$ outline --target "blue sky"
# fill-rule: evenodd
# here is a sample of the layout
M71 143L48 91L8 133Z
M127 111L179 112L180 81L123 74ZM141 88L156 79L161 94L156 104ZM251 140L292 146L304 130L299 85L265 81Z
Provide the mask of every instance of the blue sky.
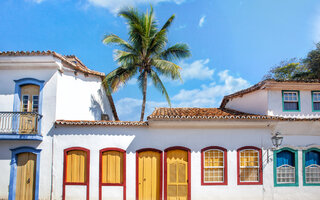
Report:
M192 57L178 63L182 68L183 83L168 80L164 81L172 101L173 107L218 107L223 96L257 83L269 69L283 60L295 57L300 58L304 57L320 39L320 0L227 0L134 0L1 0L0 5L0 51L35 50L53 50L62 54L73 54L80 58L89 68L107 73L118 67L113 60L113 50L117 47L103 45L101 41L105 34L114 33L127 40L127 28L124 20L115 15L122 6L135 6L144 12L152 3L159 24L163 24L172 14L176 14L176 19L169 32L169 44L180 42L188 43L192 52ZM133 78L128 84L113 95L119 115L121 120L139 120L142 95ZM148 89L147 115L151 113L155 107L161 107L168 106L163 96L150 85Z

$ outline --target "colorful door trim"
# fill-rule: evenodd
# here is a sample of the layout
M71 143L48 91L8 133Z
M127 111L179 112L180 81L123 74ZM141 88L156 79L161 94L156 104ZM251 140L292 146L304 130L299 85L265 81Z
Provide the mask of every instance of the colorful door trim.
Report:
M122 149L118 148L103 148L105 149L101 149L99 155L99 200L103 199L102 198L102 186L123 186L123 200L126 200L126 151ZM103 183L102 182L102 156L103 152L107 152L105 151L118 151L123 153L123 183L121 184Z
M139 200L139 153L141 152L148 151L152 151L160 153L160 187L159 191L160 195L159 199L162 200L162 187L163 169L163 152L160 150L152 148L144 148L136 151L136 200Z
M65 189L66 185L84 185L87 187L86 190L86 199L89 200L89 192L90 168L90 150L85 148L79 147L72 147L64 150L64 160L63 177L63 188L62 199L65 200ZM87 154L87 158L86 163L87 167L86 172L86 179L85 183L69 183L65 180L67 180L66 174L67 166L67 153L72 150L76 150L85 151Z
M37 156L36 163L36 170L35 185L35 189L34 194L35 200L38 200L39 198L39 181L40 159L40 155L41 149L36 149L32 147L18 147L20 148L10 149L12 152L11 162L10 165L11 165L10 174L9 194L8 200L15 200L16 188L17 165L17 158L18 154L23 153L32 153L36 155Z
M170 147L164 150L164 200L167 200L167 152L171 150L183 150L187 151L188 155L188 197L187 195L188 200L191 200L191 150L188 148L181 146L173 146L175 147Z

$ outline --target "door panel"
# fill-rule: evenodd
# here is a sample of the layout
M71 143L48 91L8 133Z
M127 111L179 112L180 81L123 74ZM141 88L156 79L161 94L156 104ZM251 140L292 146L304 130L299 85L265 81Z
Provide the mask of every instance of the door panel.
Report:
M171 150L167 152L167 199L170 200L187 200L188 198L188 152L184 150Z
M35 188L36 165L36 155L32 153L21 153L17 155L17 167L16 188L16 200L34 200Z
M23 112L38 112L39 102L39 95L40 87L36 85L25 85L21 87L21 95L20 99L21 99L20 107L20 111ZM36 130L37 120L35 115L25 114L21 114L20 118L19 129L20 134L25 134L36 133Z
M153 151L146 151L142 152L139 152L138 155L139 155L138 162L139 169L138 174L139 172L138 183L139 183L138 187L139 196L139 200L160 200L160 195L161 173L161 153Z

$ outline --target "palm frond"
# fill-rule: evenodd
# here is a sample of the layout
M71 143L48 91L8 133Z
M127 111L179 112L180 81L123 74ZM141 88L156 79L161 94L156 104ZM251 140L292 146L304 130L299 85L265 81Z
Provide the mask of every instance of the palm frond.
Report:
M173 21L175 17L174 13L167 21L163 26L161 29L162 30L167 30L169 28Z
M103 83L106 87L110 88L110 92L114 92L118 90L120 86L124 85L125 83L137 73L137 67L133 65L127 66L125 66L123 65L114 70L107 75L103 81Z
M134 53L120 50L115 50L114 57L115 61L119 62L118 63L118 64L123 65L133 65L137 63L138 61L138 57Z
M191 56L191 54L188 45L183 43L178 43L168 48L159 54L160 57L165 60L177 60Z
M171 107L171 102L168 94L165 87L162 82L161 80L155 71L151 70L150 74L149 72L149 77L150 77L154 85L162 94L163 95L164 95L170 107Z
M181 67L171 62L166 60L156 59L152 59L152 65L153 65L155 70L162 75L166 76L164 77L169 77L173 80L181 79L179 80L182 81L182 80L180 72Z
M105 35L103 40L102 41L103 43L107 45L110 44L115 44L121 47L126 50L134 51L134 49L129 43L122 39L118 36L114 34L108 34L110 35Z

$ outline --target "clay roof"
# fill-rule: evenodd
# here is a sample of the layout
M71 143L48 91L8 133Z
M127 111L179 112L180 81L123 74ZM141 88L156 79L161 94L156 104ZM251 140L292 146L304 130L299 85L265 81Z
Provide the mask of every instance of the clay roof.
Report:
M224 119L228 119L259 120L272 120L295 121L319 121L320 118L287 118L274 116L262 115L251 114L229 109L223 108L167 108L156 108L154 111L147 119L151 119L155 120L157 119L166 120L177 119L194 120L209 119L213 120Z
M147 126L148 124L147 122L131 121L99 121L81 120L56 120L55 124L60 125L74 125L97 126L95 125L102 126Z
M95 75L97 76L104 77L105 75L104 73L92 70L85 66L76 56L72 55L62 55L53 51L47 50L49 51L11 51L1 52L0 50L0 56L47 56L51 55L59 59L73 69L84 73L87 74Z
M241 97L241 96L258 90L263 89L266 84L269 83L320 83L320 80L313 79L305 80L284 80L266 79L268 80L264 80L246 89L241 90L232 94L224 96L224 97L221 103L220 108L225 108L225 107L229 100L236 97Z

